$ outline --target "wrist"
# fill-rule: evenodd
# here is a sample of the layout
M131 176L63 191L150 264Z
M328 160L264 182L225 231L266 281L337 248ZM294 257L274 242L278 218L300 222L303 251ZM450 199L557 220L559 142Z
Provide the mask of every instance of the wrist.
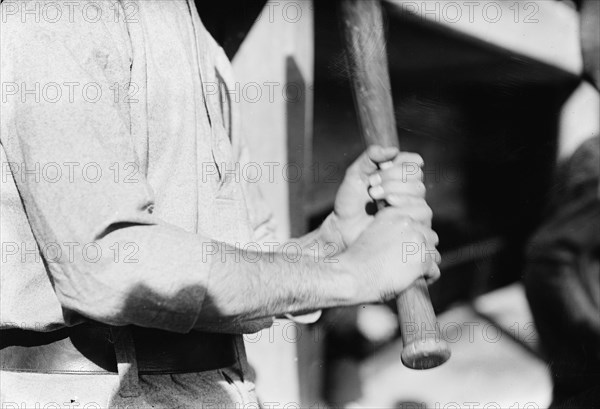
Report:
M337 215L332 211L322 224L319 229L319 235L323 244L331 244L335 245L338 249L337 254L342 253L349 247L345 241L339 227L339 220Z
M362 281L362 275L357 263L346 253L343 253L338 256L330 274L335 278L336 293L342 306L348 306L360 304L364 302L364 284Z

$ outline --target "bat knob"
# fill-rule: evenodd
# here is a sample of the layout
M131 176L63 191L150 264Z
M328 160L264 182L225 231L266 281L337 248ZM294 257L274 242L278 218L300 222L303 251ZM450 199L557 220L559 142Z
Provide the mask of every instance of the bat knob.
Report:
M401 356L402 361L404 365L412 369L422 370L434 368L441 365L449 359L451 355L451 352L445 340L428 338L429 339L418 340L404 346Z

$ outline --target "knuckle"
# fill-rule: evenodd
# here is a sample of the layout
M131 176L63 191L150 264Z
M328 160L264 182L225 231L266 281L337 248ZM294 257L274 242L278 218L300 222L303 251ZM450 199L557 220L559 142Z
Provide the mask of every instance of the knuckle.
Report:
M416 153L412 153L411 156L411 160L414 162L420 167L424 165L424 160L422 156L420 154Z
M407 151L403 151L405 152L401 152L400 157L399 159L403 162L406 162L413 161L415 157L417 154Z
M433 217L433 212L432 208L428 205L425 205L424 210L425 214L425 218L428 219L434 218Z
M420 196L424 197L426 194L427 189L425 185L422 181L418 181L415 185L415 189Z
M415 164L411 164L411 166L405 166L402 170L402 178L403 180L414 179L421 181L423 181L424 177L424 173L423 173L422 169Z
M399 158L402 162L406 163L410 163L415 165L419 167L423 166L424 162L424 161L421 155L417 153L411 152L403 152L401 158Z
M429 207L429 206L427 202L424 197L419 197L409 196L410 203L416 207L421 208L425 208Z
M436 246L438 241L438 237L437 233L430 228L426 228L423 232L427 239L429 243L435 246L435 244Z

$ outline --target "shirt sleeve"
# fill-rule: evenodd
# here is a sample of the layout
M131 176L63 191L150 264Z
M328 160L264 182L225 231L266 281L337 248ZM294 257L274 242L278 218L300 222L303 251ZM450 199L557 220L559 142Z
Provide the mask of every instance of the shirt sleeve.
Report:
M203 255L202 249L207 239L164 222L152 214L154 195L142 171L136 172L132 179L125 170L139 167L131 135L128 103L111 92L115 85L122 87L130 81L130 63L127 28L122 23L110 22L107 12L102 20L94 23L76 17L73 22L65 17L59 22L44 20L10 18L2 24L1 38L3 94L1 140L33 233L68 324L84 317L113 325L132 324L186 333L194 326L204 299L211 261ZM81 10L74 10L73 17L84 15Z

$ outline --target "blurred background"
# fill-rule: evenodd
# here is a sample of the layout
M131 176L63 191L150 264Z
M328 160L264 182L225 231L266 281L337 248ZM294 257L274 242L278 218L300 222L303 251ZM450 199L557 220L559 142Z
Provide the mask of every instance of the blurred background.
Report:
M584 77L587 65L581 50L581 3L568 1L418 1L383 0L393 94L401 148L424 156L428 201L434 212L434 228L441 238L442 278L429 288L443 334L454 352L449 362L435 370L409 371L400 362L401 343L393 305L364 306L326 311L317 323L306 325L280 319L272 329L246 337L249 357L257 373L257 390L265 407L311 407L444 408L545 408L553 402L553 388L564 379L551 346L539 336L540 313L553 299L543 299L532 309L528 300L540 300L535 288L543 288L534 272L540 258L528 252L537 245L536 234L557 212L562 198L577 201L589 192L568 196L559 176L563 162L576 167L584 160L591 160L582 175L581 192L595 188L592 201L597 205L597 153L573 159L584 142L598 138L599 92ZM334 195L347 167L364 149L347 74L337 1L282 0L229 0L226 6L218 2L197 2L202 20L233 61L239 87L232 92L241 104L253 160L261 164L274 161L289 166L261 184L279 222L278 235L283 239L315 229L332 209ZM591 331L576 340L574 362L598 360L598 325L593 316L598 310L600 288L591 287ZM582 389L597 386L593 368L571 367L569 372ZM591 7L591 50L598 59L597 8ZM597 213L584 206L573 212L590 218L583 228L566 227L566 231L584 231L587 225L597 226ZM598 247L573 248L578 256L589 251L597 257ZM599 273L595 261L582 271L596 278ZM582 392L575 388L559 397L565 400ZM556 296L564 300L579 297L574 292ZM548 325L546 333L562 331Z

